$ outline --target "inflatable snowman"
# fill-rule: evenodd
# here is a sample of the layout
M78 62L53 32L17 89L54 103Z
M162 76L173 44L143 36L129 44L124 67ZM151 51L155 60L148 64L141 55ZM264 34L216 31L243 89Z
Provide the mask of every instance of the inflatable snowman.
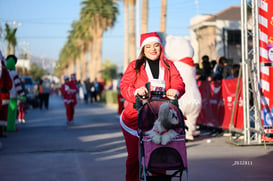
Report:
M186 131L186 140L194 140L194 136L200 135L200 131L196 131L196 122L200 112L202 103L201 96L197 83L195 76L196 76L196 70L195 65L192 58L194 54L194 50L189 41L182 37L176 36L168 35L164 37L165 41L165 54L167 58L173 61L176 67L180 73L185 83L186 87L186 91L184 95L179 99L179 106L183 113L186 118L185 122L188 128Z

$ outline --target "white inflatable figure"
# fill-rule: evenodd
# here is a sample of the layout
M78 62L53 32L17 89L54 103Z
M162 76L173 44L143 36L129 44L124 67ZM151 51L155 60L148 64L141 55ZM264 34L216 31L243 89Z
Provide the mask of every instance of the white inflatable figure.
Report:
M185 87L186 91L184 95L179 99L179 106L183 113L186 118L185 123L189 129L186 132L186 140L194 140L194 136L200 135L200 131L196 131L196 122L198 117L201 110L202 102L201 95L197 83L196 78L196 68L193 61L192 56L193 58L194 52L193 48L190 43L190 42L182 37L177 36L167 35L165 38L165 54L167 58L173 61L180 74L184 81L186 86Z

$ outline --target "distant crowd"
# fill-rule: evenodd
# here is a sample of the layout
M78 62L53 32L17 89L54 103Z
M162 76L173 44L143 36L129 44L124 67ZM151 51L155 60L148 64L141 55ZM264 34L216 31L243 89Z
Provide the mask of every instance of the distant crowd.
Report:
M79 80L78 82L79 94L79 98L84 100L87 103L91 102L90 103L94 102L101 101L101 99L102 93L105 88L104 82L102 81L98 81L96 77L91 83L90 78L85 78L87 79L83 81L83 83L82 84Z
M196 80L199 81L215 81L225 79L229 79L236 78L239 76L240 68L240 64L230 64L228 60L228 59L223 56L217 58L217 60L211 60L210 62L210 59L208 55L204 55L201 60L201 62L200 64L196 63Z

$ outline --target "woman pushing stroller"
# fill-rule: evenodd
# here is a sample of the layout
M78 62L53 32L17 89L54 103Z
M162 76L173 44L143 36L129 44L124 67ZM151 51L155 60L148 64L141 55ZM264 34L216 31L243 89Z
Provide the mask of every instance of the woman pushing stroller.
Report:
M125 140L128 154L126 162L126 181L137 181L139 172L138 150L139 140L137 130L137 122L138 118L137 111L134 107L135 99L136 95L144 96L149 92L145 86L146 83L150 82L151 88L153 90L157 90L166 91L166 96L179 98L185 93L185 85L178 71L172 62L165 57L161 39L156 32L142 34L140 38L140 52L137 59L131 62L128 66L124 74L120 83L121 93L125 100L124 109L121 116L120 123Z

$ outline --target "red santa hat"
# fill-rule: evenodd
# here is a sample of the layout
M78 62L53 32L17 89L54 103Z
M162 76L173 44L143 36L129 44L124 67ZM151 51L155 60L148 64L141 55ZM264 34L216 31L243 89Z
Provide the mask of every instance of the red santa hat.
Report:
M141 53L144 46L152 42L156 42L160 44L161 46L162 44L162 42L160 36L155 32L149 32L151 33L147 33L141 34L140 41L140 47L138 55L138 58L142 58L140 57L141 55Z

